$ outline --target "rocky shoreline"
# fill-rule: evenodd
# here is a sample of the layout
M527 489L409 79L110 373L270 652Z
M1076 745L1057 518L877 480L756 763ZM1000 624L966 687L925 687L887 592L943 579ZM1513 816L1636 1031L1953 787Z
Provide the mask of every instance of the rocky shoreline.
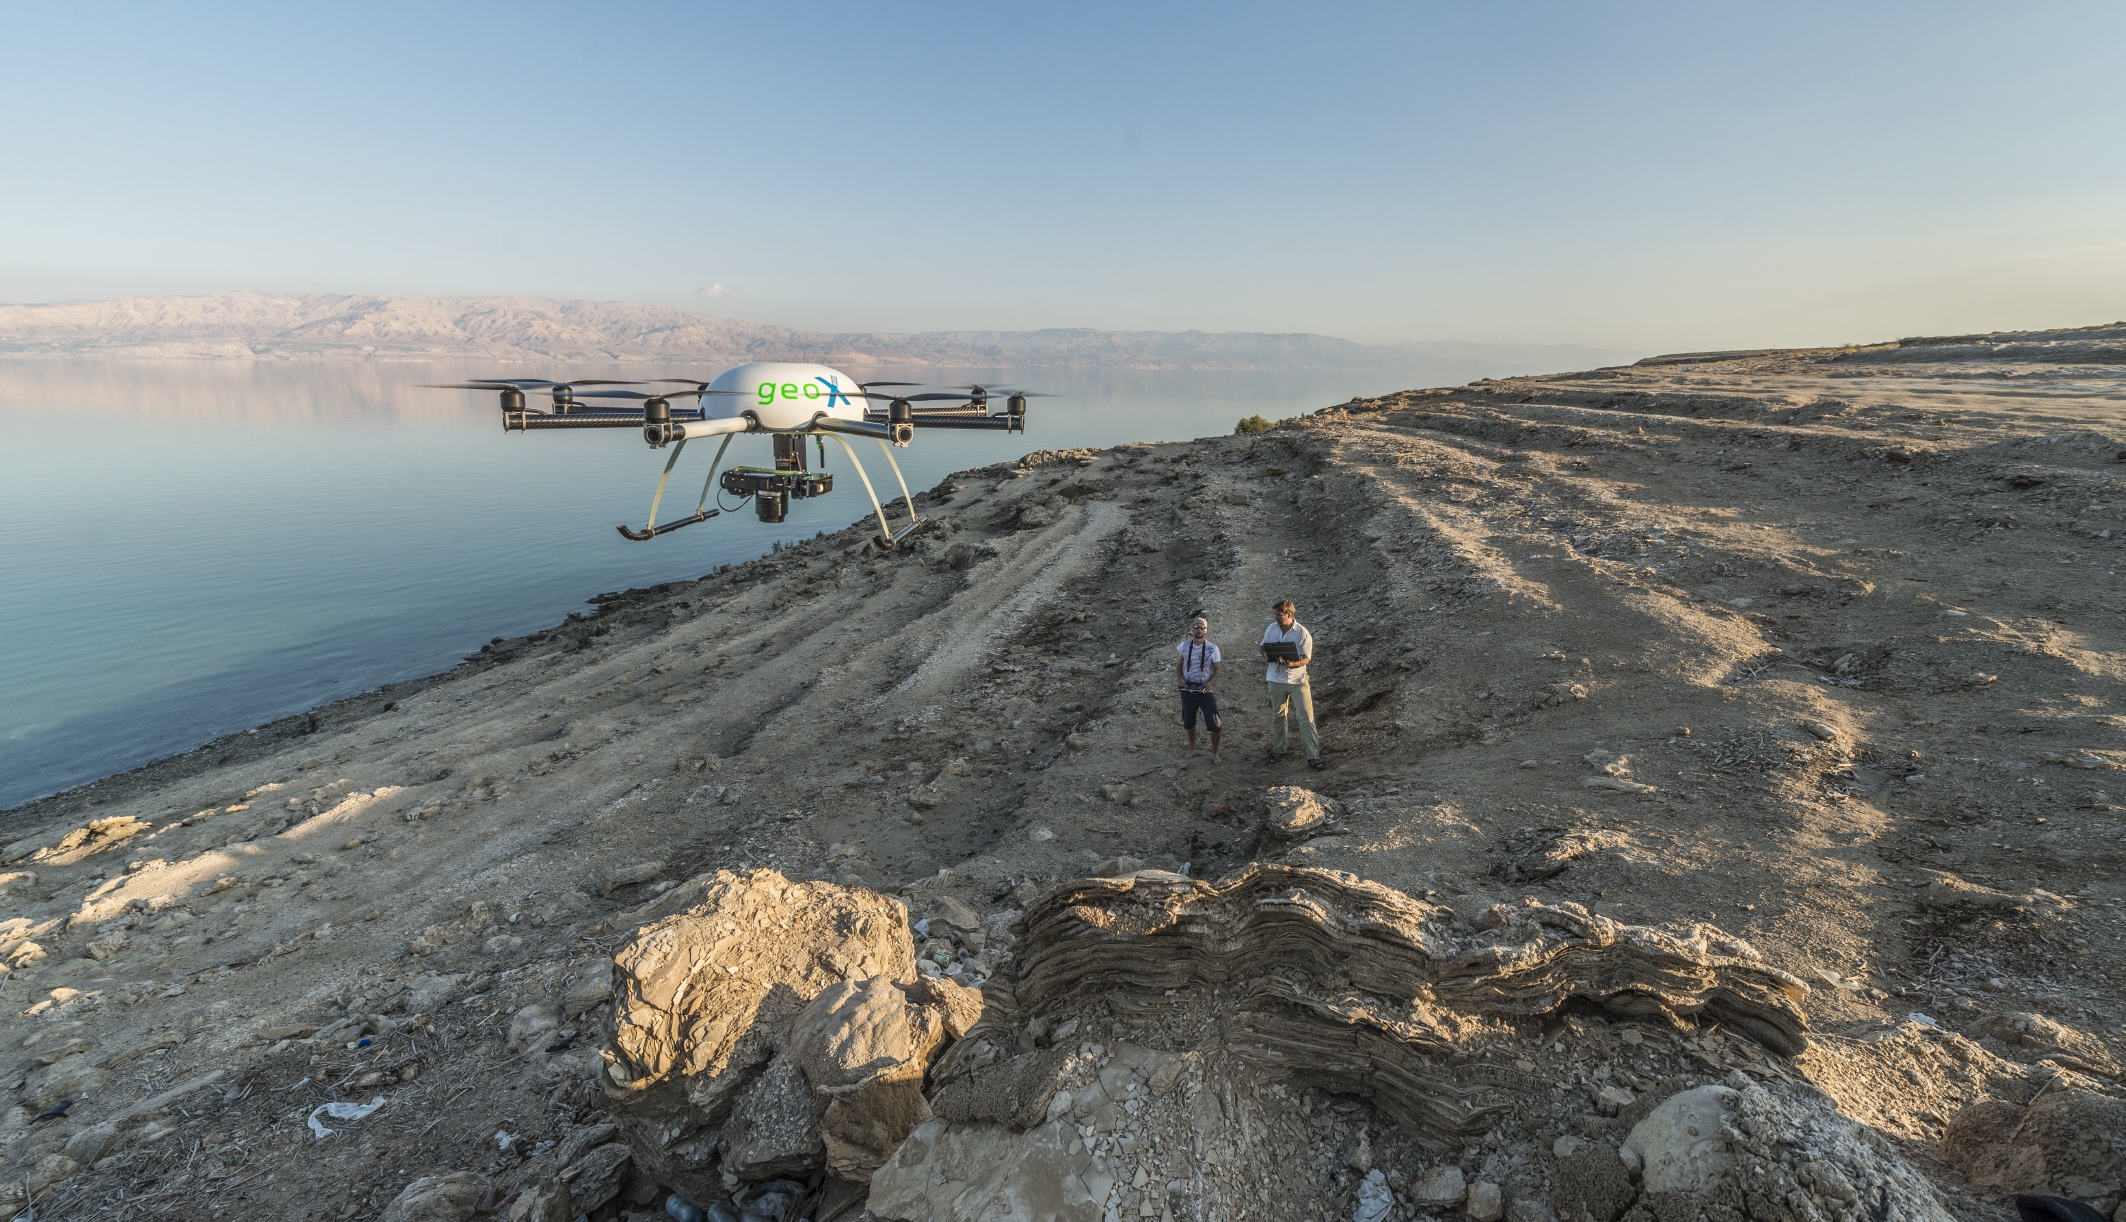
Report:
M920 499L933 524L901 553L868 550L862 525L702 579L604 597L593 614L488 649L451 672L360 696L14 810L0 871L0 1010L20 1063L0 1130L0 1216L532 1219L1447 1218L1528 1222L2008 1217L2018 1191L2126 1208L2123 832L2118 556L2126 490L2120 328L2053 338L1726 355L1353 401L1254 436L1052 453L956 474ZM1271 598L1292 596L1315 634L1326 773L1264 760L1264 704L1244 655ZM1226 651L1227 762L1182 758L1169 666L1186 615L1202 608Z

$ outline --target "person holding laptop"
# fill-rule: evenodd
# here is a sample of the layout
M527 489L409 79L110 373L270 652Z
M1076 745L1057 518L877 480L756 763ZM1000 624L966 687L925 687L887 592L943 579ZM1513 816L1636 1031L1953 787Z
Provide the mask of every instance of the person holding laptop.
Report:
M1266 679L1273 725L1273 741L1268 753L1269 762L1279 762L1287 748L1288 718L1297 722L1299 741L1311 769L1324 770L1314 718L1307 669L1314 648L1310 631L1296 620L1296 606L1287 598L1273 605L1274 620L1266 629L1259 649L1268 666Z

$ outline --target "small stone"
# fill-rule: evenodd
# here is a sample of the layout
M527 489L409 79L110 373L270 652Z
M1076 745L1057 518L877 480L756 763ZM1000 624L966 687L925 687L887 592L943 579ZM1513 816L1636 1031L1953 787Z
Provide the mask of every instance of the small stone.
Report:
M1355 1144L1346 1159L1346 1166L1362 1175L1370 1173L1373 1169L1373 1156L1368 1133L1362 1129Z
M939 896L932 904L932 917L961 932L969 932L979 929L981 924L980 917L969 905L953 896Z
M1073 751L1083 751L1089 749L1093 744L1093 740L1087 735L1073 733L1066 736L1065 741L1066 747Z
M1539 761L1533 759L1529 759L1520 762L1518 767L1522 769L1535 769L1540 767Z
M521 1008L513 1017L508 1032L509 1046L512 1051L522 1051L559 1026L559 1020L553 1008L543 1004L534 1004Z
M1602 1087L1597 1096L1603 1107L1604 1114L1614 1114L1623 1107L1627 1107L1635 1101L1636 1096L1630 1089L1615 1085Z
M599 894L606 895L621 887L638 884L657 878L664 872L665 864L661 861L643 861L609 869L599 879Z
M1838 737L1839 732L1833 727L1822 721L1814 719L1807 719L1802 722L1803 727L1812 735L1820 740L1829 741Z
M1463 1200L1466 1194L1466 1184L1460 1168L1451 1164L1438 1167L1427 1173L1411 1190L1412 1199L1420 1205L1431 1206L1453 1205Z
M1561 1159L1570 1157L1575 1154L1585 1143L1583 1139L1575 1135L1568 1134L1558 1137L1553 1144L1552 1151L1554 1156Z
M381 1216L381 1222L463 1222L472 1217L480 1201L490 1191L490 1182L485 1176L469 1172L455 1172L447 1175L422 1177L413 1181L386 1207Z
M509 1222L570 1222L576 1215L568 1185L557 1177L547 1177L520 1194L512 1206L508 1215Z
M1467 1204L1467 1215L1476 1222L1495 1222L1503 1216L1504 1210L1502 1189L1496 1182L1480 1181L1469 1189Z

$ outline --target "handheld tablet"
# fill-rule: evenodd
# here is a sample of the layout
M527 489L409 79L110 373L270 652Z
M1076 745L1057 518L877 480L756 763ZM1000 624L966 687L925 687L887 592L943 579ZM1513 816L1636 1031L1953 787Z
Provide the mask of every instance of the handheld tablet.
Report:
M1269 642L1262 647L1273 661L1288 662L1297 660L1301 656L1299 642Z

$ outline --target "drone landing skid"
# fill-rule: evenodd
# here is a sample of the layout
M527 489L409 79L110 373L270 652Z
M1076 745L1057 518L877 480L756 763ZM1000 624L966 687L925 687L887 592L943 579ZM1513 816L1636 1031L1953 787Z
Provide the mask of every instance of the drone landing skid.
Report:
M660 526L653 526L643 531L637 531L624 524L619 525L615 528L626 538L633 541L646 541L695 523L719 516L721 510L709 510Z

